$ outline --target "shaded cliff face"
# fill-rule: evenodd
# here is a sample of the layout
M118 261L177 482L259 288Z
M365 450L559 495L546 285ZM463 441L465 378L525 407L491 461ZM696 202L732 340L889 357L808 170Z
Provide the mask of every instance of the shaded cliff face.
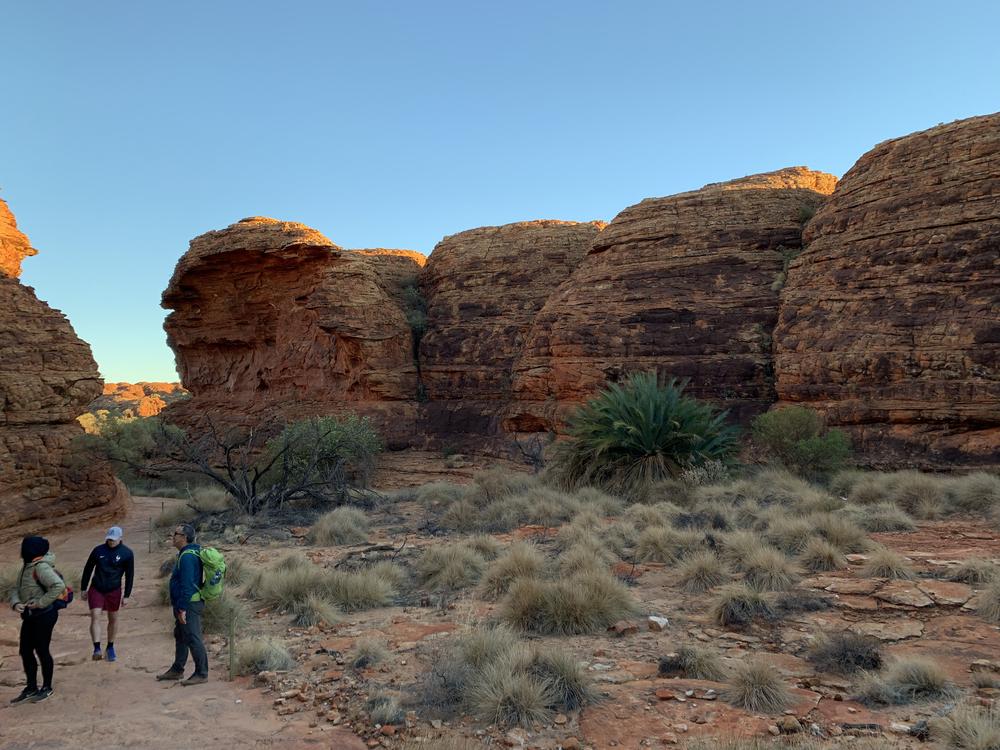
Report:
M0 274L0 406L0 537L11 537L34 530L49 530L64 524L107 516L119 509L124 497L107 467L83 463L75 458L70 443L84 432L75 419L101 391L102 383L88 344L78 338L66 317L36 298L34 291L6 273ZM23 237L22 249L29 246L4 205L0 214L0 238Z
M605 225L599 222L530 221L495 227L483 227L448 236L435 247L419 282L427 303L427 329L420 346L421 377L427 401L423 409L425 431L435 436L489 436L497 434L499 417L511 400L511 367L520 353L532 323L550 295L571 275Z
M778 397L784 402L802 403L825 412L830 423L850 427L861 449L890 463L1000 463L1000 113L961 121L880 144L863 156L841 181L833 195L806 228L807 248L791 265L782 298L781 318L775 334Z
M503 423L511 431L559 430L570 411L610 381L620 380L631 370L648 370L691 379L689 394L718 401L741 417L765 409L774 399L770 336L778 316L778 299L784 264L801 246L802 221L824 202L837 181L833 176L799 167L711 185L697 191L644 201L621 212L599 236L578 269L554 292L536 318L513 369L513 402Z
M163 306L172 310L165 322L169 345L173 348L184 387L193 393L191 399L168 408L168 418L182 424L196 424L209 413L229 423L250 424L273 418L288 419L351 410L370 415L390 441L412 436L417 386L410 327L397 300L403 277L415 277L420 267L417 259L389 251L352 252L339 248L321 234L303 225L256 217L196 238L179 262L163 298Z

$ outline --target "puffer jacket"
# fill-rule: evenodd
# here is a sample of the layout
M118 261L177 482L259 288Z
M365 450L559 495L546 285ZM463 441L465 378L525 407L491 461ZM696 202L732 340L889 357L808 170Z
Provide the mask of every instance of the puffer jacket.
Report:
M51 551L42 557L34 560L24 566L18 580L18 584L13 590L10 601L12 607L20 603L27 605L37 605L36 611L45 610L53 604L62 594L67 586L54 570L55 555Z

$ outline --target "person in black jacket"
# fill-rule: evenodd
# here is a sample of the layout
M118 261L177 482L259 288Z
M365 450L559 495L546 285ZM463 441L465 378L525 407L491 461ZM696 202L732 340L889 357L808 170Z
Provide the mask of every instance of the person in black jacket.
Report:
M94 548L85 565L81 580L81 591L87 593L87 600L91 618L90 630L94 648L92 660L102 660L100 644L100 614L102 610L107 613L107 641L106 658L113 663L117 659L114 644L119 609L127 604L132 591L134 576L134 556L132 551L122 543L123 531L119 526L113 526L108 530L104 543ZM125 579L124 598L121 586L123 575ZM93 580L88 591L92 572Z
M175 619L174 635L175 639L175 660L167 671L156 676L156 680L181 680L189 651L194 662L194 672L186 679L182 680L181 685L195 685L207 682L208 666L207 654L202 637L202 617L205 605L201 598L199 590L202 584L203 574L202 562L198 554L200 546L195 543L195 528L188 523L175 527L172 538L173 545L179 552L169 582L170 597Z

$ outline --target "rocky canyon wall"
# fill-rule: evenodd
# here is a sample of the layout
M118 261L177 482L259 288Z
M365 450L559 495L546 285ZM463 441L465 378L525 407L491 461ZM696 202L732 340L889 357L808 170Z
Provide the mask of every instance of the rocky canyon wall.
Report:
M806 404L825 413L829 423L850 429L860 450L890 465L1000 464L1000 114L960 121L882 143L863 156L847 174L805 230L806 249L791 263L774 340L777 392L781 402Z
M31 288L18 282L21 259L34 253L25 235L20 232L5 202L0 199L0 350L4 353L0 360L0 539L32 532L47 531L62 525L111 515L120 509L126 497L107 467L81 461L72 448L72 441L84 433L75 419L102 390L102 382L88 345L77 337L67 318L38 299Z

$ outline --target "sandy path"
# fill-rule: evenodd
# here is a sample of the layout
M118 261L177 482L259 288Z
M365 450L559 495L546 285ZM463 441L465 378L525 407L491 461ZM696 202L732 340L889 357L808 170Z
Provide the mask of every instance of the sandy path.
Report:
M24 685L17 648L19 617L5 606L0 613L0 749L13 750L32 748L184 748L200 746L234 748L358 747L359 739L345 730L309 731L303 722L290 723L278 718L260 691L246 689L246 681L226 682L226 665L210 655L210 683L191 687L154 681L154 676L171 664L173 651L172 622L168 608L157 605L157 568L167 554L162 547L148 553L147 529L149 516L160 513L160 499L138 498L123 523L125 542L135 552L136 576L132 600L121 613L116 647L119 657L116 663L90 661L89 618L85 602L79 598L62 612L54 633L52 651L56 661L53 697L43 703L11 706L8 702ZM104 528L77 529L71 534L55 534L50 538L60 571L75 586L91 548L102 541ZM0 562L16 561L18 545L11 542L1 551Z

